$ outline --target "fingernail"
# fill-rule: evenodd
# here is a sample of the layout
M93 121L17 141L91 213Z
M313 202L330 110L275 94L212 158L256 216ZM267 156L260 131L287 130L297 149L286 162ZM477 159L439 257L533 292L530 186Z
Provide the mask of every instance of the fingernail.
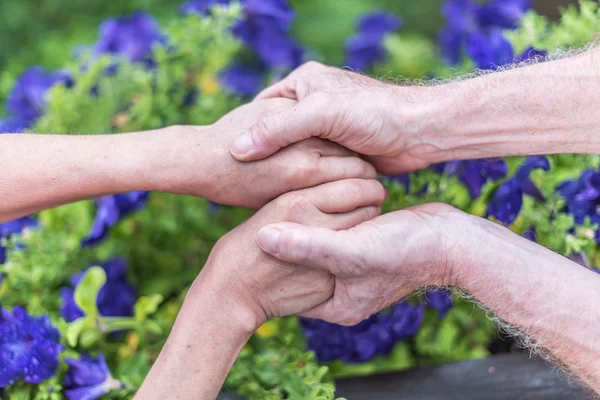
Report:
M254 145L251 134L249 131L235 138L232 144L230 150L232 154L238 156L242 156L248 153L254 149Z
M277 229L267 227L260 230L258 234L258 243L261 248L266 252L275 255L279 254L279 244L281 232Z

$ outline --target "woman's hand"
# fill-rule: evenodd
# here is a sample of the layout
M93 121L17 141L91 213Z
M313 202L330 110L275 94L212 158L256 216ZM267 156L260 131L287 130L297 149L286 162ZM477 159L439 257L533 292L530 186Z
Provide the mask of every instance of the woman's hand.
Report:
M329 141L318 139L302 141L278 152L270 158L254 163L241 163L230 157L229 148L232 140L262 118L290 109L297 102L285 99L272 99L254 102L237 108L209 127L174 127L174 135L167 135L162 140L176 141L174 145L165 144L166 149L172 148L174 153L166 154L166 158L172 160L163 171L161 190L201 196L218 203L257 209L283 193L348 178L374 178L377 172L371 165L357 157L355 153Z
M334 289L334 278L329 272L319 268L304 267L280 261L265 254L256 243L257 233L266 224L278 222L293 222L309 226L320 226L335 230L347 229L377 216L386 193L381 184L374 180L351 179L326 184L285 194L268 204L248 220L223 237L214 248L204 268L189 292L169 338L153 368L137 395L138 399L215 399L237 355L250 336L267 318L304 312L326 301L332 296Z

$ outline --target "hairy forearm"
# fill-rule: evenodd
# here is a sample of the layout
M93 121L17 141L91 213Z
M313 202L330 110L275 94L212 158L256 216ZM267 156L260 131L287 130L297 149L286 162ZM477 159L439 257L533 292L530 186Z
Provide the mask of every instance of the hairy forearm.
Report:
M108 194L137 190L177 190L174 186L182 183L177 180L177 159L186 156L177 150L183 147L170 145L175 141L184 139L172 127L165 130L126 134L89 136L40 135L31 134L0 135L0 223L48 208L80 200L89 199Z
M505 328L515 327L528 346L549 352L553 360L563 364L594 390L600 393L600 343L597 339L597 332L600 326L600 275L549 250L514 234L508 230L487 221L479 224L479 238L487 238L478 246L471 246L464 250L460 262L465 267L458 285L469 293L487 309L506 322Z
M188 294L167 342L149 374L135 397L146 400L159 399L212 400L216 398L237 356L257 326L254 325L255 320L240 306L232 301L232 293L221 292L222 285L211 283L211 278L203 271Z
M432 104L424 109L421 128L424 143L432 144L428 150L432 162L451 160L506 156L567 153L600 154L600 53L600 49L593 49L580 54L551 61L506 70L430 88Z

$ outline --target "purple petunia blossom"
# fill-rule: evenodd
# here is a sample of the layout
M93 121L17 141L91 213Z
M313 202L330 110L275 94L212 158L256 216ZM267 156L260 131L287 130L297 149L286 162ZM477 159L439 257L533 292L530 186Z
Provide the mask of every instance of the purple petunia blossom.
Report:
M18 118L14 117L10 117L0 121L0 134L21 133L28 128L30 124Z
M60 343L60 333L52 324L47 315L36 317L29 315L23 307L15 307L12 313L0 307L0 388L12 385L21 379L28 383L37 384L54 376L58 368L59 354L62 350Z
M378 11L366 15L361 18L358 23L358 32L347 39L345 44L346 56L346 64L354 69L362 70L371 68L375 64L386 60L386 52L383 44L383 40L387 34L394 32L400 29L402 25L402 20L391 14Z
M0 223L0 240L4 238L8 238L14 235L17 235L21 233L26 229L36 229L39 225L37 219L30 216L26 216L12 221L9 221L4 223ZM0 264L6 262L6 249L0 242Z
M263 85L265 71L265 67L247 65L239 63L234 63L224 70L221 74L221 81L227 90L237 95L245 97L251 97L259 92Z
M138 12L129 16L113 19L106 20L100 27L99 39L93 47L95 56L109 54L123 56L133 62L146 62L150 67L153 63L151 58L153 46L166 43L166 38L161 31L157 22L150 14L143 12Z
M510 29L511 28L516 28L523 15L531 8L532 0L489 0L488 3L483 5L477 9L477 15L480 26L485 27L491 26Z
M100 265L105 271L107 278L105 285L100 290L97 300L97 305L100 315L107 317L115 317L119 316L123 317L132 316L137 297L136 291L127 279L126 275L127 265L122 259L114 259ZM61 304L60 313L66 321L71 322L83 316L83 311L76 305L74 295L75 289L83 277L88 267L83 271L72 276L71 281L72 287L65 287L61 288Z
M121 389L125 387L121 382L113 378L106 363L105 357L102 353L95 358L85 354L78 360L66 357L65 361L69 368L65 376L64 384L66 397L70 400L96 400L112 390Z
M530 173L535 169L540 169L548 171L550 167L548 160L545 156L530 156L524 164L518 169L516 175L502 183L497 189L488 205L487 216L492 216L506 225L510 225L517 217L521 209L523 201L523 195L527 194L539 199L541 194L537 188L529 178Z
M136 191L125 193L106 196L96 199L97 210L93 225L89 233L82 241L82 246L86 247L94 245L105 239L108 234L109 229L115 225L123 218L132 213L140 210L146 207L149 195L149 192L143 191Z
M47 71L40 67L30 67L20 75L8 97L6 107L12 116L10 119L5 122L10 128L21 128L21 130L29 128L44 114L46 106L46 96L48 91L54 86L58 84L63 84L68 87L73 86L73 81L70 75L64 71Z
M466 52L479 69L493 69L511 63L514 58L514 51L512 45L504 36L501 30L494 29L488 32L475 31L467 35L466 40Z
M291 69L296 67L302 63L303 51L299 44L289 37L288 32L294 17L294 12L286 0L242 0L244 16L233 28L234 35L256 53L261 62L271 68L282 68Z
M580 225L584 224L586 218L590 219L591 224L600 224L600 172L593 169L588 169L582 173L577 180L568 180L561 184L557 189L560 195L565 199L566 203L565 211L573 217L576 224ZM595 232L596 241L600 244L600 229Z
M489 181L495 181L505 177L508 171L508 167L505 161L501 159L480 159L476 160L452 161L446 163L436 164L432 166L433 170L439 173L445 173L451 176L456 176L467 188L470 194L473 199L479 197L482 187Z
M435 309L438 313L438 318L441 319L444 317L453 306L453 302L451 293L445 289L434 289L426 292L424 296L425 300L429 306Z
M423 315L424 309L423 305L413 305L407 302L402 302L393 306L389 312L381 312L374 315L354 326L348 327L317 320L302 319L302 327L306 337L309 349L314 351L320 362L329 362L337 360L353 363L359 363L364 362L378 355L386 355L390 353L397 342L414 336L420 328L423 321Z
M486 3L482 3L471 0L446 0L442 8L442 13L446 21L446 26L437 34L443 56L449 64L456 65L460 62L464 50L480 69L493 69L511 62L515 57L513 47L503 35L502 30L516 28L522 17L531 7L531 0L491 0Z

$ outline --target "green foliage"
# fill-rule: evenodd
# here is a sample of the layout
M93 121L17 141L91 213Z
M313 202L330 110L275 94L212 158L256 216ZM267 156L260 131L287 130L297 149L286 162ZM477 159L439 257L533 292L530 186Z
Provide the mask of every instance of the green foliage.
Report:
M251 215L250 211L233 208L211 213L207 200L154 193L147 209L134 215L112 229L109 240L94 249L81 249L80 241L90 228L95 210L93 202L81 202L40 213L41 227L10 240L8 260L0 269L6 276L0 287L0 303L7 307L24 304L32 314L48 313L62 334L66 350L62 357L77 357L81 352L105 353L115 378L127 384L127 390L113 393L107 398L132 398L164 344L187 290L219 238ZM241 10L235 6L204 19L193 16L178 19L168 30L171 41L169 51L157 47L154 54L157 64L154 71L116 59L89 60L84 71L71 64L76 83L73 88L55 87L48 96L49 108L34 130L44 133L104 133L151 129L174 124L210 124L241 102L220 89L216 76L242 50L227 28ZM497 329L484 313L468 302L457 298L455 307L441 320L429 309L426 314L424 328L412 339L398 343L391 354L360 365L350 365L338 362L322 366L306 347L297 318L273 319L261 328L242 351L227 380L226 388L254 399L335 399L333 377L361 375L470 358L484 357ZM590 224L574 228L573 219L562 212L564 204L555 194L555 187L566 179L576 177L586 168L598 166L599 156L554 156L552 172L537 172L532 176L548 200L542 204L526 198L520 218L510 228L520 233L535 225L540 243L562 253L584 252L594 262L599 258ZM106 278L101 267L88 269L74 297L86 316L67 324L60 316L58 290L68 284L71 275L116 255L129 260L129 278L137 284L140 295L132 318L99 317L95 299ZM364 0L353 0L341 8L337 2L297 1L299 20L295 27L297 35L331 62L341 59L340 41L352 31L351 22L368 7ZM389 194L382 210L386 212L432 201L445 202L480 216L499 183L486 184L479 199L472 201L466 188L456 178L426 170L413 175L410 190L397 183L385 181ZM560 23L553 23L530 12L519 30L509 34L518 50L532 44L546 49L587 44L600 28L600 12L595 2L583 1L581 10L567 8ZM440 64L432 39L409 31L388 37L389 61L375 70L378 77L424 78L430 73L448 77L457 72ZM10 399L64 399L59 389L67 366L62 362L60 375L38 386L19 384L9 388ZM66 54L55 50L59 44L67 49L72 41L60 42L59 35L48 38L49 53ZM438 9L439 2L426 2L410 11L416 14ZM10 71L0 77L0 90L8 90L15 77ZM408 11L413 5L403 5L381 0L380 5ZM14 13L22 7L13 1L0 4L0 12L9 6ZM198 100L192 105L184 105L189 92L198 91ZM53 0L40 9L57 11L61 2ZM100 2L92 1L84 6L91 15ZM108 66L118 66L115 75L107 76L103 73ZM169 1L149 0L144 4L159 7ZM91 42L94 37L81 34L76 38ZM522 159L511 160L511 174ZM333 10L339 10L339 19L330 20ZM123 331L118 341L111 333Z

